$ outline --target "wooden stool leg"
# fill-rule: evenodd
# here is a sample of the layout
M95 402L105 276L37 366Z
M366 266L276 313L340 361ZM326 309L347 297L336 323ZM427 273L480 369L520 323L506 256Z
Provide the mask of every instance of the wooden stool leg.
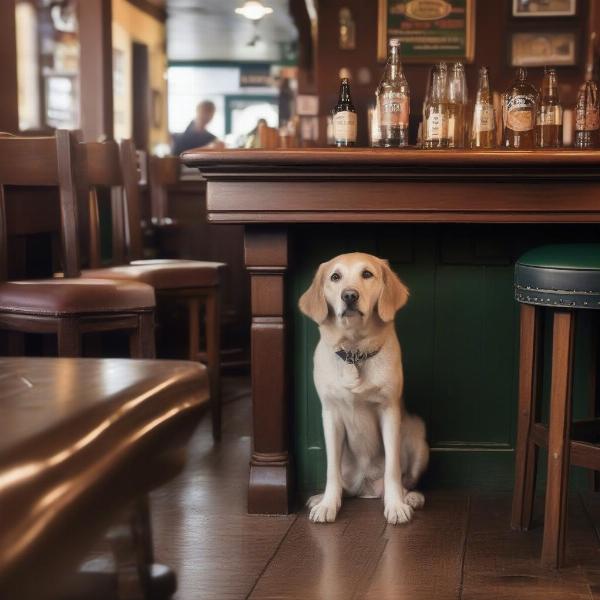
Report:
M543 348L542 335L542 309L522 303L520 313L519 395L517 434L515 461L515 478L511 522L511 528L521 531L528 530L531 524L535 487L538 449L531 439L531 428L536 421L536 411L539 385L541 381L542 353Z
M200 352L200 299L196 297L188 299L188 356L190 361L198 361Z
M552 358L552 372L548 450L548 468L546 492L544 531L542 553L542 565L552 568L558 568L564 564L566 527L571 415L571 387L575 312L556 310L554 314Z
M133 332L130 337L130 354L132 358L143 358L150 359L155 358L154 312L139 313L138 320L138 327Z
M81 357L81 334L79 327L78 320L73 318L58 319L57 338L58 357Z
M216 288L209 293L206 299L206 332L208 363L210 381L213 439L217 442L221 437L221 404L220 381L220 325L221 313L219 289Z

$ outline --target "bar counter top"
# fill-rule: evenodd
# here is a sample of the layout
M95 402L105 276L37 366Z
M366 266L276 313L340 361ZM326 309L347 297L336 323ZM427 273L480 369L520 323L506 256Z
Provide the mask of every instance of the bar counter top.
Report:
M486 150L424 150L413 147L404 149L378 148L328 148L266 150L248 149L214 150L194 149L184 152L181 159L187 166L200 168L202 172L211 173L218 169L234 167L242 169L284 167L331 166L353 168L365 166L376 167L396 166L401 167L438 166L470 167L483 166L495 167L522 166L600 166L600 150L578 150L570 148L550 150L506 150L501 148Z
M391 222L600 222L600 152L569 149L521 151L495 150L450 150L432 151L413 149L324 148L319 149L261 150L190 150L181 157L187 166L198 168L207 182L208 219L213 222L240 223Z

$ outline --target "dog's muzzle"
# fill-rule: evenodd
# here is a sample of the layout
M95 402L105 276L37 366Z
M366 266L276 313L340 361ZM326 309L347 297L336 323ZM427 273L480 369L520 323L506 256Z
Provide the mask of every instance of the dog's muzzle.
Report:
M359 293L357 290L350 288L345 288L341 294L341 298L344 302L346 306L345 310L343 311L342 316L350 316L354 314L362 315L362 312L356 307L359 297Z

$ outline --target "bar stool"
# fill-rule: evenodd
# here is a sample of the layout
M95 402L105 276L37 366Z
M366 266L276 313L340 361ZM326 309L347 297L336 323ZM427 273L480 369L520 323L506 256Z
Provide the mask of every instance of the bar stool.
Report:
M545 504L545 517L542 554L542 565L554 568L563 567L565 555L568 479L570 464L594 470L600 469L600 420L571 422L571 399L575 321L579 310L600 310L600 244L564 244L539 247L524 254L517 262L515 270L515 298L520 304L520 345L518 419L515 476L511 524L514 529L523 531L530 528L535 489L537 450L541 447L548 448L548 465ZM552 362L549 427L539 422L537 404L541 394L543 359L542 319L545 315L551 317L553 322L552 347Z

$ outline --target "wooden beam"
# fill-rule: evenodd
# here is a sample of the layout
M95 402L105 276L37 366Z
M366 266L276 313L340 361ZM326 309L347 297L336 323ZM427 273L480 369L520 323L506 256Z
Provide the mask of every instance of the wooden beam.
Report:
M0 3L0 63L2 67L2 85L0 85L0 131L15 133L19 131L18 110L17 50L16 45L15 0L6 0Z
M80 34L80 95L81 125L84 141L94 141L100 138L112 139L114 134L113 111L112 34L112 0L78 0L78 14Z

